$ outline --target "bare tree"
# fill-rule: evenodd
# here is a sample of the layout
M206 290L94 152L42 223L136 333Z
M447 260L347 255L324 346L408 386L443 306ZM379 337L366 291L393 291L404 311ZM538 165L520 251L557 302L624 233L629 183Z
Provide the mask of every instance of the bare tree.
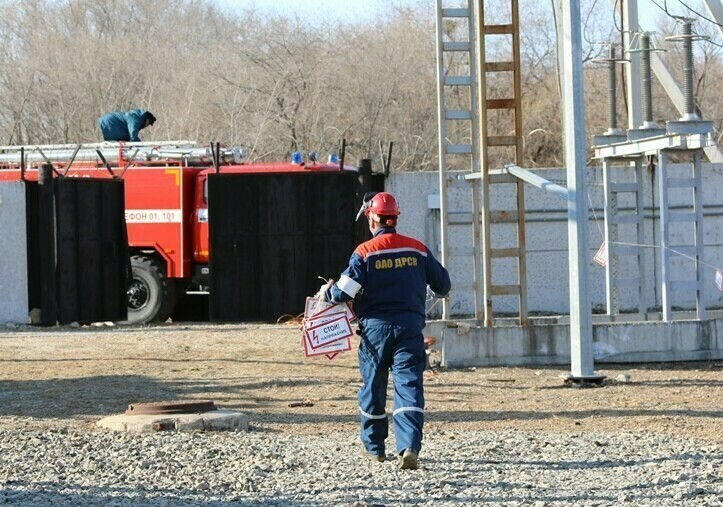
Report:
M107 111L140 107L153 111L159 120L145 135L159 140L186 139L244 145L254 160L286 159L293 150L325 152L337 149L342 138L347 140L347 160L372 157L379 168L379 142L395 142L393 170L437 170L437 151L435 12L431 2L420 0L414 4L390 2L383 18L359 25L352 20L321 24L309 19L263 15L253 10L223 12L210 0L6 0L0 3L0 133L3 143L72 143L99 140L95 119ZM521 0L524 164L537 167L563 164L554 5ZM721 55L718 47L710 46L697 52L697 96L703 112L721 128ZM585 0L582 9L585 20L585 58L590 59L601 51L600 41L617 37L608 3ZM585 65L587 120L590 135L605 128L604 79L601 68ZM510 41L502 38L488 45L488 61L509 59ZM490 115L492 126L504 135L513 127L511 116ZM488 23L496 22L508 0L487 1ZM508 91L507 78L490 78L490 92L502 98ZM451 62L449 73L466 73L470 62L461 59ZM656 103L656 114L668 118L670 105L662 99ZM501 153L492 165L510 162ZM450 32L464 28L452 23L444 29Z

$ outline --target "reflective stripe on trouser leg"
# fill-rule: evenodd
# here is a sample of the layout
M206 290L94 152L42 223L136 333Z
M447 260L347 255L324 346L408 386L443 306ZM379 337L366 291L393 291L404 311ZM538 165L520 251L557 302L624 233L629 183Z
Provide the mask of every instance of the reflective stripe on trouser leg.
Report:
M389 332L389 325L379 327L364 327L358 353L360 371L363 381L358 393L361 426L360 437L367 450L375 454L383 454L385 450L384 442L388 435L388 420L385 413L386 397L386 390L388 382L388 370L391 358L391 344L393 340L393 332Z
M394 405L393 420L397 451L399 454L409 447L419 453L421 447L424 418L423 374L426 364L426 357L423 342L423 336L419 331L402 333L397 339L394 346L392 372L394 391Z

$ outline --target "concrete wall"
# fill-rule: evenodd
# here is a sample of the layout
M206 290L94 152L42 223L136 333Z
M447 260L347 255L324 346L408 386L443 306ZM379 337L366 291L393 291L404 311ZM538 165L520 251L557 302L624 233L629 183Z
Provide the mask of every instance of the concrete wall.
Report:
M424 334L440 337L437 347L442 351L442 364L447 367L514 365L570 364L570 324L561 324L550 318L549 324L540 324L523 327L515 326L505 326L488 328L480 327L471 322L429 322ZM704 321L648 322L597 324L593 326L593 353L596 362L651 362L723 359L723 317Z
M569 314L567 216L566 201L548 192L525 185L528 308L530 312ZM435 208L438 198L438 173L393 173L387 183L387 189L399 197L402 214L399 227L400 232L420 238L439 256L439 210ZM704 164L704 203L706 300L708 308L723 308L723 294L714 285L715 267L723 269L723 201L720 190L723 186L723 164ZM602 243L604 230L602 172L600 168L589 168L587 177L589 200L592 204L589 219L590 296L594 309L605 310L605 269L591 260ZM644 195L646 210L645 239L646 278L648 282L646 307L652 308L661 306L660 279L659 224L657 210L658 196L652 193L658 182L650 174L645 183ZM474 314L473 291L454 288L471 284L473 270L470 258L460 258L449 266L453 282L453 293L450 301L452 315L458 317ZM465 225L450 227L451 245L471 246L471 192L467 186L453 190L449 208ZM490 196L491 210L512 209L513 190L511 185L495 185ZM515 262L495 260L492 270L494 283L509 283L516 279ZM492 230L493 247L513 246L515 227L501 225ZM691 277L693 261L687 257L672 255L673 280ZM494 314L518 312L516 297L497 297L493 299ZM679 224L687 226L671 229L671 244L692 243L692 230L689 224ZM620 289L620 306L623 311L637 306L637 290ZM545 178L565 185L566 173L561 168L535 171ZM675 293L673 306L691 310L695 306L694 295ZM687 191L673 197L669 206L689 206L692 202L692 193ZM624 277L637 277L637 266L622 264L619 273ZM619 241L637 242L631 231L620 231ZM633 204L622 199L619 206L624 207Z
M28 323L28 305L26 235L25 187L23 182L0 182L0 323Z

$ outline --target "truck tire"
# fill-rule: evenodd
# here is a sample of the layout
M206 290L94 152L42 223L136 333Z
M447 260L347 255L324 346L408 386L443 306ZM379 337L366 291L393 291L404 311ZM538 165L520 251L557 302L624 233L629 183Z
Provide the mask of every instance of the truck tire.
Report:
M128 324L144 324L156 321L165 321L171 314L175 305L175 286L166 276L164 271L157 261L150 257L136 255L131 257L130 261L132 274L128 289Z

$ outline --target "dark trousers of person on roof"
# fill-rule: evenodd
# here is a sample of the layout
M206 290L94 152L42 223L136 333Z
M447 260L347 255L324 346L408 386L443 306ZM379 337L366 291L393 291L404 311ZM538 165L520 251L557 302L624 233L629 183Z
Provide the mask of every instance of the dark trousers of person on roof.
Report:
M426 362L426 355L423 342L423 336L420 330L385 323L371 324L367 322L363 327L358 355L363 384L358 393L361 423L361 439L368 451L380 455L385 455L384 443L388 433L388 421L385 409L388 380L388 373L391 369L394 393L393 421L397 453L401 453L406 449L412 449L418 453L421 448L424 413L423 374Z

